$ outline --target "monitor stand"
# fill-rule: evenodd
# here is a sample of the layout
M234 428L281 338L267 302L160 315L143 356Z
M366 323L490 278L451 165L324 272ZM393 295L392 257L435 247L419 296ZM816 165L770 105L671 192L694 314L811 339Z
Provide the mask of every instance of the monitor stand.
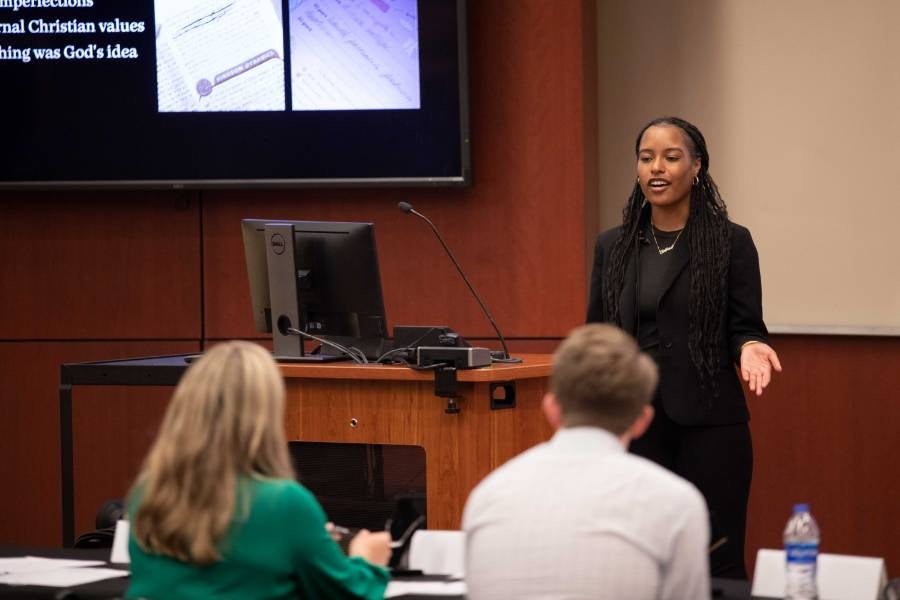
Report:
M340 361L351 360L350 357L345 355L335 356L324 354L307 354L300 356L284 356L272 355L276 362L281 363L319 363Z
M273 354L274 360L278 363L320 363L352 360L347 356L334 356L318 354L308 354L301 356L277 356ZM184 361L189 364L200 358L203 354L193 354L184 357Z

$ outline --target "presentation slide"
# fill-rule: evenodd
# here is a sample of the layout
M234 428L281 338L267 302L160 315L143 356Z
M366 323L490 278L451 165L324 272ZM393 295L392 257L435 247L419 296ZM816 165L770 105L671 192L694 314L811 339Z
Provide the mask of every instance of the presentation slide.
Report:
M153 0L153 13L134 18L136 4L111 0L0 0L0 60L34 64L47 61L134 61L155 64L157 111L163 112L285 111L288 72L292 91L291 111L419 109L420 97L418 10L416 0L291 0L287 23L283 14L281 0ZM155 56L146 56L138 46L153 34ZM290 58L285 60L285 28L290 31Z

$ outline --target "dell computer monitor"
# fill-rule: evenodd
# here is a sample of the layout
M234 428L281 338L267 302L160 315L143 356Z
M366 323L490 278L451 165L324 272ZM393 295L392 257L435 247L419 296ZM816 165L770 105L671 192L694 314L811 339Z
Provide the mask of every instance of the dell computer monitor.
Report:
M243 219L242 230L255 324L259 332L272 332L275 358L286 360L319 360L343 356L341 352L323 343L318 354L312 355L305 348L316 345L292 330L296 330L343 345L358 348L369 358L377 358L383 350L387 327L373 227L372 223Z

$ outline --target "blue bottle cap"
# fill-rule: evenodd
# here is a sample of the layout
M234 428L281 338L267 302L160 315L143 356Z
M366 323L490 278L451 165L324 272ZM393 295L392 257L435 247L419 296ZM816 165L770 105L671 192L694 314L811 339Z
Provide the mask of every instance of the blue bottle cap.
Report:
M793 506L793 511L794 513L798 513L809 512L809 504L805 503L798 503Z

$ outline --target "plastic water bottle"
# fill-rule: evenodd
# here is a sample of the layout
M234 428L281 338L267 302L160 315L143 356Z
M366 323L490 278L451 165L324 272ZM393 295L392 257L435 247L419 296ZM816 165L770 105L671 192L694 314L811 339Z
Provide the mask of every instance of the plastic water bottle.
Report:
M818 598L816 578L817 559L820 536L818 525L809 510L809 504L795 504L793 508L793 514L787 523L784 533L784 546L786 554L786 587L785 596L786 600L814 600Z

